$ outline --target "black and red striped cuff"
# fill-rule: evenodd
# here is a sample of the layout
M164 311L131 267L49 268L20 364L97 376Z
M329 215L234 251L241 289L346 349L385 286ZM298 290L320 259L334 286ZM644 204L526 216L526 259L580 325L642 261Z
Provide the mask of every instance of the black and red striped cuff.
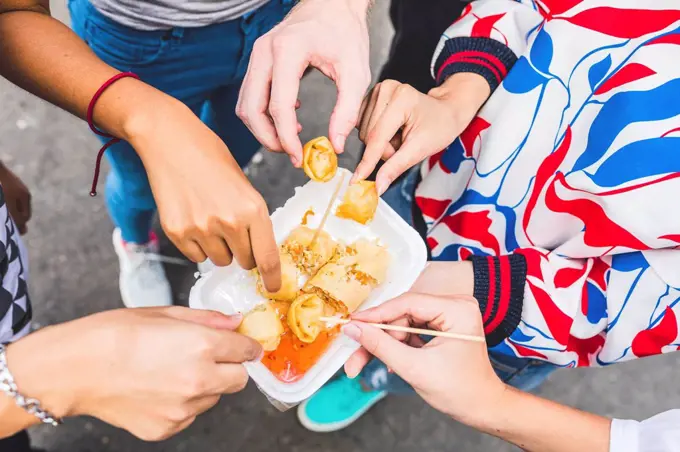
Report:
M526 276L526 261L523 255L515 254L497 257L493 256L484 257L472 255L468 259L473 263L474 283L474 297L478 300L483 319L484 329L488 346L493 346L497 345L512 334L519 324L522 314L523 299Z
M447 40L442 51L435 62L434 68L437 85L441 85L451 75L462 72L475 73L485 78L489 84L492 92L498 87L518 58L509 47L494 39L482 37L456 37Z

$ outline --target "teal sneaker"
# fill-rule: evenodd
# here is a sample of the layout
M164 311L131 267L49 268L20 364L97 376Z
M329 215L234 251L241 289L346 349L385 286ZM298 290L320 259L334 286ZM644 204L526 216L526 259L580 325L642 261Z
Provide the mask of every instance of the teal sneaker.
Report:
M321 433L332 432L346 428L359 418L388 394L384 391L365 391L362 387L359 378L351 379L342 374L329 382L310 398L299 406L297 412L299 420L304 427L311 431Z

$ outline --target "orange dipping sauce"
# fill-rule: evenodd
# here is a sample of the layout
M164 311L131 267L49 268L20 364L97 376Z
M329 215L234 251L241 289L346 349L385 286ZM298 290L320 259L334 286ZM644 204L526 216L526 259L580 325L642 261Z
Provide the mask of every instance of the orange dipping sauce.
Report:
M274 306L281 316L285 331L277 349L264 355L262 362L278 379L286 383L292 383L301 379L304 375L318 360L326 350L331 342L340 332L340 325L322 332L313 343L305 343L299 340L290 330L285 320L288 306L286 302L275 302Z

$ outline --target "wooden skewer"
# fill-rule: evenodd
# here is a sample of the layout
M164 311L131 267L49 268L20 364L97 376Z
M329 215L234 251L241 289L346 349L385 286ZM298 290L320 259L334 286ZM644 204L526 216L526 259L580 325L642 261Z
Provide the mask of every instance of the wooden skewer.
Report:
M384 330L396 331L429 336L450 338L455 339L476 342L485 342L485 338L480 336L467 335L441 331L431 330L393 325L373 323L366 323L377 328ZM319 320L323 322L339 324L348 324L352 320L336 317L320 317Z
M336 188L332 196L324 214L318 227L309 245L309 249L312 249L319 236L332 209L334 203L338 196L340 190L344 181L345 175L346 174L342 173L340 179Z

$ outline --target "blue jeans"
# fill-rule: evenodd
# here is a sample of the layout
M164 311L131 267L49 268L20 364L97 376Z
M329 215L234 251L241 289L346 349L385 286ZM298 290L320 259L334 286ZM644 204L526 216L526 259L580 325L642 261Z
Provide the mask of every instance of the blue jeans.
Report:
M279 23L292 7L294 0L273 0L260 8L238 19L198 28L177 28L159 31L142 31L123 26L105 16L86 0L69 0L69 8L74 30L102 60L121 71L130 71L139 75L143 81L183 102L226 143L238 163L244 167L261 146L235 114L235 110L240 88L255 40ZM133 148L125 141L111 147L106 153L111 166L106 185L106 203L114 224L121 229L123 239L129 242L147 243L156 206L143 164Z
M504 382L522 390L529 391L538 387L557 367L549 363L532 359L520 358L506 355L490 350L489 355L491 363L496 373ZM382 197L404 220L411 224L413 219L412 205L418 171L417 166L399 182L388 189ZM365 384L375 390L382 390L392 393L400 393L405 394L413 392L413 388L396 374L389 373L385 365L375 358L363 369L361 376Z

